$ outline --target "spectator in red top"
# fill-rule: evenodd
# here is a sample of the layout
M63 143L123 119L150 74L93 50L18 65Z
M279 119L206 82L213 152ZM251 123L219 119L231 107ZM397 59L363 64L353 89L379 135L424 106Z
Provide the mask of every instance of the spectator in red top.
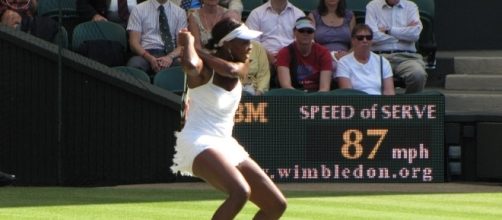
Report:
M281 88L301 89L309 92L322 91L328 91L330 90L332 74L332 58L328 50L319 44L313 41L314 37L315 27L312 21L309 17L299 17L296 21L293 31L294 31L295 41L288 46L281 49L277 56L277 71L279 84ZM290 55L294 53L294 57Z

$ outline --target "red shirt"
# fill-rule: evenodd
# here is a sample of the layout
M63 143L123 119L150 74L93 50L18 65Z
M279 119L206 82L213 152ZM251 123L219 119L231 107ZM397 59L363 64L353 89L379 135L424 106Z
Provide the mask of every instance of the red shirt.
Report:
M326 48L321 45L317 43L313 43L311 51L308 56L302 56L297 48L297 44L294 44L297 63L297 80L300 85L306 90L311 91L315 91L319 90L320 78L320 72L324 70L332 71L332 58L329 52ZM287 46L280 50L277 56L277 66L289 67L290 63L290 54Z

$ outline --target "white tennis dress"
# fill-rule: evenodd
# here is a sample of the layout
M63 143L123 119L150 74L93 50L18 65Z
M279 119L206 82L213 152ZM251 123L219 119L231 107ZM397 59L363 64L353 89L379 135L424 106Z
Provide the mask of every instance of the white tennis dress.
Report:
M242 86L239 81L232 91L228 91L218 86L213 84L214 73L208 83L189 90L189 100L190 100L187 120L181 132L175 132L177 139L175 149L176 152L173 159L173 165L170 169L175 173L179 172L183 175L193 175L192 166L195 157L206 149L211 148L219 150L231 164L236 166L250 156L245 150L232 136L232 132L234 124L234 116L241 98L242 92Z

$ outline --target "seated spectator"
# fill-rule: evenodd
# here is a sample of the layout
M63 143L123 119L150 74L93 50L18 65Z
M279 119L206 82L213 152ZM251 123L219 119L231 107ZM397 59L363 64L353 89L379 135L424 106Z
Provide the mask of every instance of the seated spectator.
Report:
M130 13L135 6L140 3L146 0L76 0L76 8L77 12L81 18L85 21L109 21L114 22L120 24L124 27L127 27L127 24Z
M366 10L365 23L370 26L375 34L374 44L372 49L375 53L380 54L388 59L391 63L394 74L403 79L406 85L406 93L413 93L420 92L424 89L427 79L427 73L425 70L425 64L421 55L416 52L415 42L419 40L420 34L423 28L420 19L418 8L414 2L407 0L373 0L367 4Z
M331 82L332 70L332 60L331 56L326 48L317 43L313 42L315 28L313 23L309 17L300 17L296 22L293 30L295 39L290 45L280 50L277 56L277 75L280 87L285 88L298 89L305 90L309 92L322 91L329 91Z
M201 8L193 11L188 18L188 29L194 37L195 42L194 43L196 49L200 49L204 47L208 42L211 37L211 31L215 24L222 19L227 9L219 5L218 4L218 0L202 0L203 4Z
M243 12L243 7L242 0L218 0L219 5L228 9L225 13L225 17L229 17L233 18L237 20L241 20L242 10ZM190 9L195 9L199 8L204 4L203 0L170 0L174 3L187 11Z
M180 55L181 48L177 48L175 39L179 31L187 26L187 20L185 11L179 7L167 0L147 0L133 8L129 20L127 29L129 32L129 42L131 50L137 55L129 59L127 66L138 68L152 75L161 70L169 67L173 65L179 65L177 59Z
M2 14L5 10L9 9L18 13L22 16L27 16L31 17L35 15L36 14L37 4L37 0L1 0L0 3L0 14Z
M17 29L20 29L21 27L22 19L21 15L17 12L9 9L4 9L6 10L0 11L0 23L7 26Z
M326 47L330 52L335 60L335 61L339 60L342 56L346 55L350 49L351 45L351 32L356 22L355 17L352 11L346 9L346 5L345 0L320 0L319 3L318 8L310 13L309 17L313 20L316 27L316 31L313 39L318 43ZM335 68L336 62L334 66Z
M57 22L52 19L47 17L37 16L32 17L25 15L23 16L19 13L11 9L7 9L0 13L0 23L13 28L27 33L50 42L54 42L56 35L58 31L58 27Z
M241 80L243 86L243 90L248 93L252 95L262 95L269 90L270 72L268 60L266 51L264 47L260 43L256 41L251 41L252 47L250 55L250 61L249 70L246 78Z
M291 31L295 25L295 21L299 18L305 16L304 12L290 3L286 0L271 0L252 10L246 21L246 25L251 29L261 31L263 34L257 39L265 48L267 52L269 63L275 64L278 51L290 44L294 41L294 36Z
M352 32L352 47L353 51L340 59L337 67L336 76L338 80L339 88L350 88L366 92L366 93L374 95L393 95L395 94L391 67L388 60L383 57L371 52L373 33L370 27L364 24L357 24Z

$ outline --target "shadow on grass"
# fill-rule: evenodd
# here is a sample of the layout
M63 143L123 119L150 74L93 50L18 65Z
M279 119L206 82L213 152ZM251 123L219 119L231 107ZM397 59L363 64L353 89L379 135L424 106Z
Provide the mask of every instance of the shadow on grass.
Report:
M215 200L223 200L226 196L221 192L211 189L177 189L147 188L108 188L50 187L5 187L0 189L0 208L15 207L29 207L50 206L73 205L87 205L137 203L166 202L194 201ZM317 191L309 190L304 191L298 190L283 190L287 198L330 197L355 196L371 196L394 195L440 194L479 193L490 193L484 190L469 192L453 191L439 192L421 192L412 190L395 192L381 191L369 188L367 191L327 191L321 190ZM494 192L502 194L502 187Z

